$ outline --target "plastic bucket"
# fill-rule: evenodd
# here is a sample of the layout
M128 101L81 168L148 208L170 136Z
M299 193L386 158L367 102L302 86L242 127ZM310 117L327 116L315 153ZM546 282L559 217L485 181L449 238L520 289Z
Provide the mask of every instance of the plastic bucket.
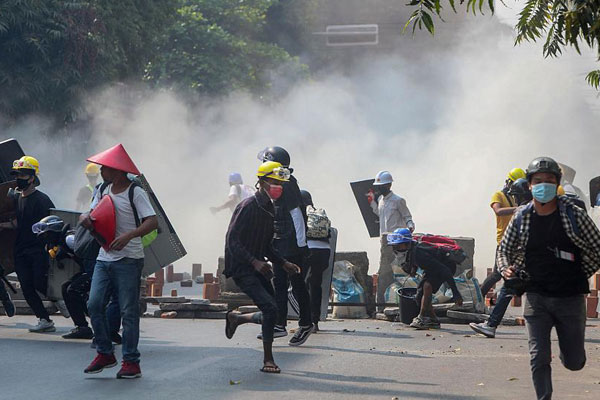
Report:
M416 298L417 288L401 288L397 291L399 298L399 303L400 319L402 323L406 324L410 324L415 317L419 314L420 309L420 305L417 303Z

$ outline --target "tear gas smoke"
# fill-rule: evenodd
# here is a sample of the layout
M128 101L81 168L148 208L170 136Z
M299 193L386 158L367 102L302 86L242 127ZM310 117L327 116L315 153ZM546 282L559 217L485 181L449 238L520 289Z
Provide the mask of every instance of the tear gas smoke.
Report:
M338 250L368 250L372 273L378 269L379 241L368 237L348 181L370 178L381 168L391 171L395 179L393 190L405 198L420 232L476 237L477 276L482 278L487 267L492 267L495 244L495 220L488 203L493 192L502 187L507 171L516 166L524 168L534 156L549 155L579 171L574 183L586 190L588 180L599 174L595 162L599 150L596 135L598 116L585 100L592 90L584 85L582 73L594 67L591 58L567 54L557 60L543 60L539 45L513 47L513 37L488 28L496 19L471 18L468 30L456 35L454 50L421 54L418 59L391 54L367 60L349 73L330 73L298 86L276 104L266 105L240 93L221 100L207 100L200 106L191 108L171 92L144 93L132 109L118 89L109 89L89 99L94 115L89 142L85 134L65 138L39 137L44 121L30 120L4 133L18 138L26 152L40 158L43 171L41 190L48 192L58 206L73 207L77 189L86 183L83 174L84 158L121 141L140 169L146 174L190 255L176 265L177 270L189 270L192 262L201 262L206 272L216 270L217 257L223 253L224 238L230 216L226 210L213 217L208 208L226 201L228 190L227 175L233 171L241 172L246 184L254 185L258 151L269 145L281 145L289 151L300 185L312 193L316 206L326 209L335 227L339 229Z

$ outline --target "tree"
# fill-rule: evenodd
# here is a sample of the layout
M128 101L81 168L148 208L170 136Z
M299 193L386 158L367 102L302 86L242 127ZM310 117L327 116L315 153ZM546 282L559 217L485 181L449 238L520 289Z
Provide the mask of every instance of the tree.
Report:
M180 0L180 6L176 20L164 35L159 46L156 60L148 64L145 76L145 80L158 87L166 87L192 94L225 94L235 90L243 90L259 94L263 93L272 88L277 76L285 75L293 80L306 75L306 68L279 46L269 41L265 34L266 14L270 7L276 2L272 0Z
M582 43L597 50L600 61L600 0L526 0L525 4L519 15L519 20L516 26L517 33L516 45L526 41L535 41L544 38L543 53L545 57L556 57L561 55L563 50L568 46L574 47L578 53L581 53L580 47ZM443 20L441 15L442 7L440 0L412 0L408 5L416 8L405 25L406 30L412 23L412 30L426 28L432 35L435 31L434 23L432 16L436 15ZM494 13L494 0L459 0L461 5L466 4L467 12L478 13L483 13L485 7ZM594 70L587 75L586 80L598 90L600 84L600 70ZM456 13L455 0L447 0L452 10Z

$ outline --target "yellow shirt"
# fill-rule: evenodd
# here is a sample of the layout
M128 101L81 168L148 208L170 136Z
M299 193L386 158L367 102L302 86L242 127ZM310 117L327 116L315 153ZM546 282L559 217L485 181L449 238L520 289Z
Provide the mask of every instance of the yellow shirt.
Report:
M497 242L499 245L503 237L505 231L512 218L512 215L500 216L496 216ZM495 203L499 203L501 208L513 207L515 206L515 202L514 198L508 199L506 195L502 191L498 191L493 194L490 205L491 206Z

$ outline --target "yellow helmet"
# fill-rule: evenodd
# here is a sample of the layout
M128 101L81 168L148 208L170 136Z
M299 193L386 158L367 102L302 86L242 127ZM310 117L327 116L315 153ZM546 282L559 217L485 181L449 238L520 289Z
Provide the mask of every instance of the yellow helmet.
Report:
M12 169L12 174L17 174L22 172L25 173L29 173L33 172L35 176L39 175L39 163L37 159L33 157L29 156L24 156L19 159L14 161Z
M89 163L86 167L85 170L85 174L88 176L98 176L100 173L100 169L99 165L93 163Z
M513 182L517 180L517 179L526 178L526 175L524 170L520 168L514 168L508 173L507 178Z
M283 167L281 163L273 161L267 161L260 165L257 172L256 176L260 178L262 177L267 178L271 178L276 180L285 182L289 181L291 173L290 173L289 169Z

